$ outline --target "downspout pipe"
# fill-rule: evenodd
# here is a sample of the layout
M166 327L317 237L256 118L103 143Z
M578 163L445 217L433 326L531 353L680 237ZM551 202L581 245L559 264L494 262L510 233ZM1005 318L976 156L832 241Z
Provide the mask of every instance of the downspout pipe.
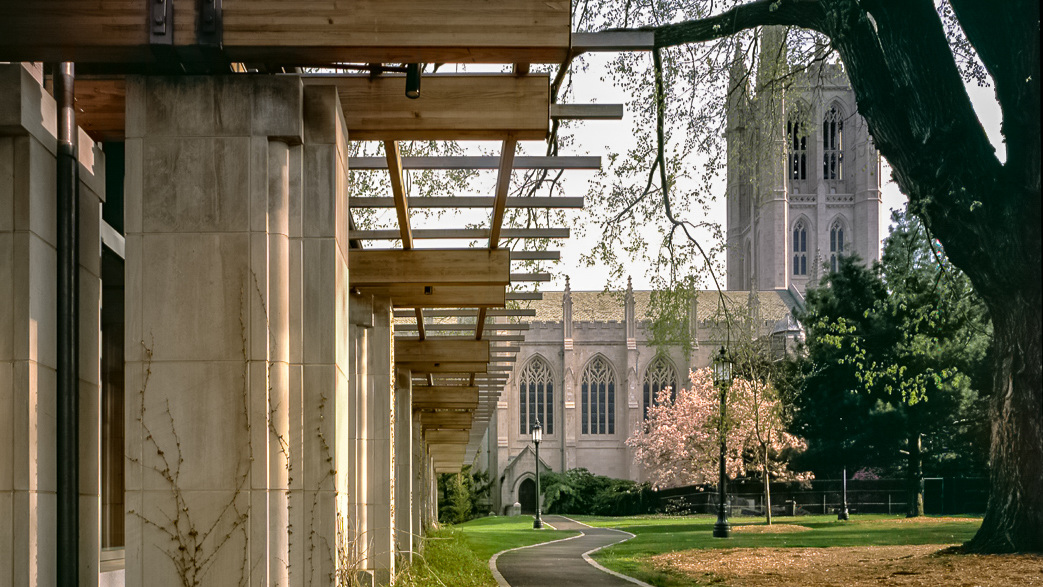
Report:
M57 358L56 446L57 508L56 574L58 587L77 587L79 572L79 469L78 465L79 369L78 359L79 341L79 188L77 148L77 132L74 104L74 63L64 61L53 68L53 93L57 103L58 131L57 158Z

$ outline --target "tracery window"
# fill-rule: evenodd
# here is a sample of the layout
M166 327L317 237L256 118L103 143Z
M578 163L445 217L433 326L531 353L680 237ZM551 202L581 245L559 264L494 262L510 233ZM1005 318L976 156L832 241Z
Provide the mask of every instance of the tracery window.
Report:
M524 435L529 434L538 417L545 434L553 434L554 418L554 399L552 373L549 365L546 360L538 356L532 358L523 369L519 378L519 393L520 433Z
M793 255L793 274L800 276L807 275L807 229L803 220L798 220L793 229L792 241Z
M831 106L824 118L823 125L823 178L829 180L843 180L842 168L843 164L843 119L842 115L836 106Z
M793 180L803 180L807 179L807 135L802 124L798 121L791 120L787 122L787 137L789 145L788 165L789 173L789 178Z
M645 373L643 390L644 408L644 417L647 418L648 409L650 405L655 405L660 391L667 387L671 388L670 397L671 401L676 400L677 386L677 373L665 357L657 357L648 366Z
M843 224L838 220L833 223L830 232L830 267L833 272L837 271L839 258L843 255L845 245Z
M615 375L609 363L604 357L599 355L593 358L586 366L582 376L581 399L582 434L614 434L615 402Z

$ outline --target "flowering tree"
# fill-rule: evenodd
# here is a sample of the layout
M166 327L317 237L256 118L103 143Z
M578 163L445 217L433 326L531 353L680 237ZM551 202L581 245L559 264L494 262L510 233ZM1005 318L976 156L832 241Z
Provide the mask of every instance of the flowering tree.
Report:
M626 444L635 450L635 458L647 468L652 482L660 486L676 486L703 482L715 478L719 465L720 430L724 430L727 446L725 461L727 474L732 478L747 476L749 470L759 470L766 483L769 479L806 478L811 474L790 472L787 466L788 454L806 448L804 441L786 432L781 402L771 386L740 378L734 380L727 394L726 422L721 421L719 389L714 385L709 368L690 372L690 386L679 391L672 402L668 388L658 393L657 405L649 407L645 426L627 438Z

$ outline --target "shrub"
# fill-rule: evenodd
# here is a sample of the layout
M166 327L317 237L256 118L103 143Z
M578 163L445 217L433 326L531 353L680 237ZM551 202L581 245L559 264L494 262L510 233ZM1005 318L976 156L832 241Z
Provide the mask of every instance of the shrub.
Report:
M575 468L562 473L546 473L542 475L544 502L544 508L547 513L568 514L582 514L612 516L633 515L655 512L658 507L658 499L649 484L645 483L640 484L630 480L618 479L593 474L584 468Z

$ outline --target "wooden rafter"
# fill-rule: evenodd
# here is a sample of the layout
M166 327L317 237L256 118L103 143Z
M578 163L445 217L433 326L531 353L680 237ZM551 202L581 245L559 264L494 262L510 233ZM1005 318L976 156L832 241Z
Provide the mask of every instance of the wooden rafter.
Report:
M501 234L506 204L517 143L517 137L509 136L503 143L501 148L500 161L496 186L495 199L490 225L489 248L494 250L498 248Z
M355 287L410 285L434 286L439 285L496 285L505 286L509 284L509 252L505 250L493 251L474 249L424 249L396 250L366 250L352 253L349 283Z
M492 208L495 204L495 198L478 196L426 196L420 197L408 198L408 206L415 208ZM517 209L548 208L562 209L571 208L582 208L584 204L584 197L517 197L507 199L506 208ZM395 206L394 198L380 197L353 197L349 200L352 208L390 208Z
M425 157L401 157L403 170L496 170L499 166L499 157L493 156L429 156ZM601 156L517 156L514 161L514 170L536 170L577 169L596 170L601 168ZM387 162L385 158L370 156L348 157L349 169L354 171L363 170L380 170L387 169Z

